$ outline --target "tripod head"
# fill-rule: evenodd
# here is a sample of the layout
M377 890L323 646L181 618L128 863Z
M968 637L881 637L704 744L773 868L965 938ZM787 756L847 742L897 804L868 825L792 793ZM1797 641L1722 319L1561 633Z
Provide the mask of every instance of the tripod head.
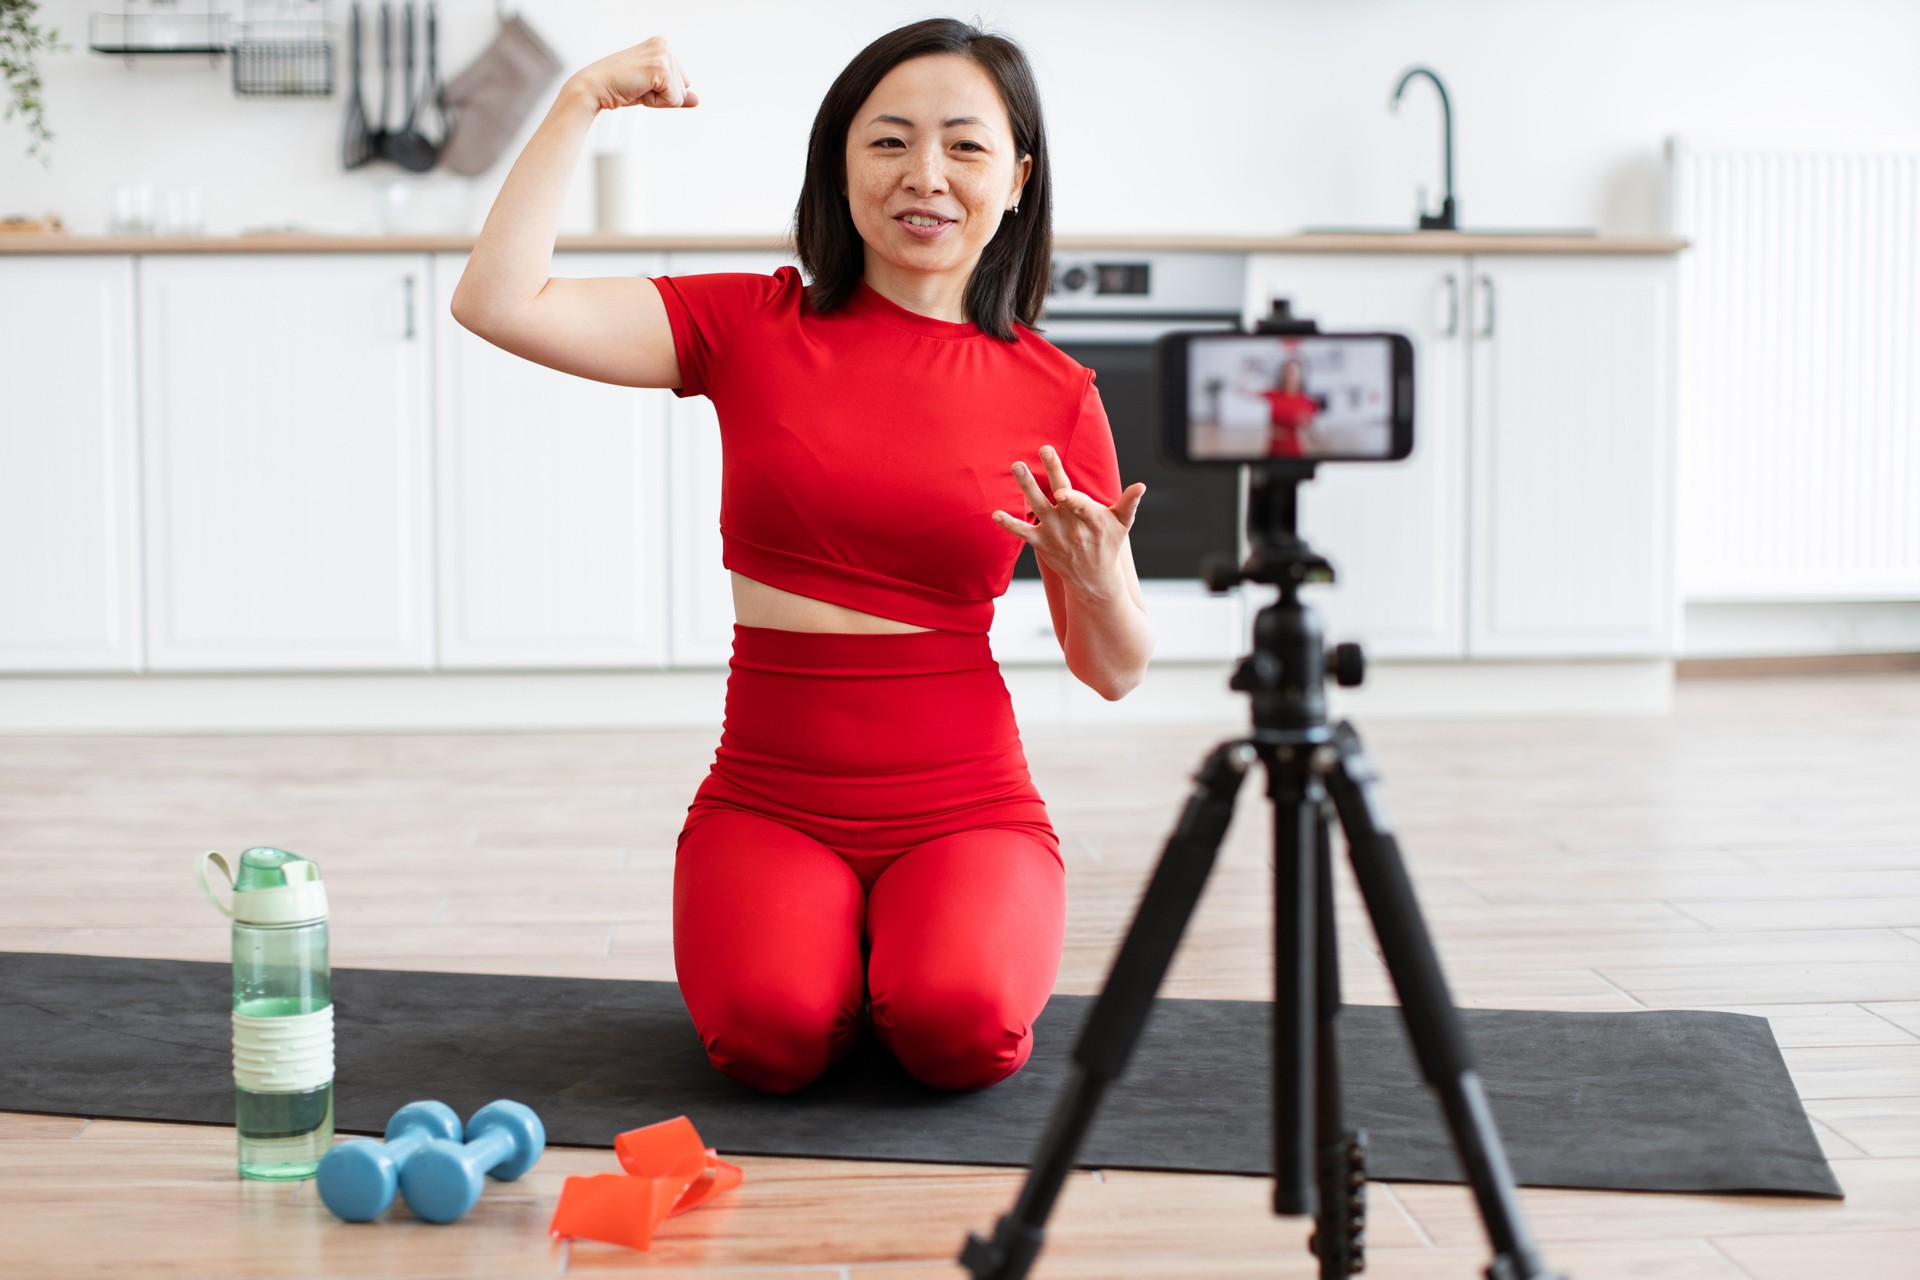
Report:
M1306 460L1262 461L1250 465L1247 522L1248 558L1238 566L1228 558L1211 558L1202 566L1202 577L1211 591L1224 592L1245 581L1277 586L1280 597L1256 615L1253 651L1241 660L1229 687L1253 694L1255 730L1322 740L1328 733L1324 678L1331 674L1342 687L1357 687L1364 680L1364 655L1358 644L1342 643L1328 656L1318 613L1298 596L1302 585L1335 582L1334 567L1298 534L1298 487L1314 478L1317 464ZM1306 334L1320 332L1316 322L1292 316L1289 299L1275 298L1270 315L1257 324L1254 332L1266 334Z

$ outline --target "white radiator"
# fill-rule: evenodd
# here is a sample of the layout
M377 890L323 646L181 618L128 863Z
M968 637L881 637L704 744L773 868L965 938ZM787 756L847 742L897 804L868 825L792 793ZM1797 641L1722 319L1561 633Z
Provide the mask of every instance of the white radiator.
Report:
M1692 242L1679 263L1677 578L1683 599L1705 601L1920 599L1920 139L1702 135L1675 137L1669 145L1674 233Z

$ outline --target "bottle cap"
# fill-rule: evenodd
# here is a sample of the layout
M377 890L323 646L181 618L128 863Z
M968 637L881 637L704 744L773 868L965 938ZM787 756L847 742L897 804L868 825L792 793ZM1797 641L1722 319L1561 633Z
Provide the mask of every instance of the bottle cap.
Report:
M237 877L219 852L207 852L195 865L195 875L204 893L222 913L242 923L262 925L289 925L324 921L328 913L327 897L316 864L300 855L269 847L247 849L240 857ZM217 865L232 887L232 908L221 901L208 881L206 867L209 862Z

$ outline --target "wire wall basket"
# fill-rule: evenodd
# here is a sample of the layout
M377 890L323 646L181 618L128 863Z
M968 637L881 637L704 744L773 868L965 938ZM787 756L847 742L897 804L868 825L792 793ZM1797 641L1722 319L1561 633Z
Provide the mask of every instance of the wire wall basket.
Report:
M326 21L266 21L243 23L242 34L232 47L232 81L234 94L246 96L331 96L334 88L335 44Z

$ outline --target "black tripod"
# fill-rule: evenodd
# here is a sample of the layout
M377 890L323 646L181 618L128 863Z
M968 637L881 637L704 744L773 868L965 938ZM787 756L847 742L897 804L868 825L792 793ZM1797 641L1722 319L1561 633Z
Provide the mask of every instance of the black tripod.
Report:
M1256 615L1253 651L1238 664L1230 686L1252 696L1254 735L1220 744L1208 755L1073 1053L1074 1066L1015 1208L998 1221L992 1241L972 1233L958 1258L977 1280L1023 1280L1043 1245L1045 1223L1106 1088L1123 1071L1214 863L1241 783L1255 756L1265 767L1274 815L1275 998L1272 1018L1275 1214L1315 1216L1312 1242L1322 1279L1359 1273L1364 1263L1365 1134L1343 1125L1334 1023L1340 1011L1328 805L1337 812L1354 872L1398 994L1419 1067L1442 1101L1445 1118L1494 1250L1487 1280L1552 1280L1524 1228L1511 1175L1469 1048L1394 837L1378 802L1376 774L1352 725L1326 720L1325 676L1354 687L1364 678L1360 647L1343 643L1327 656L1317 613L1298 598L1302 584L1333 581L1333 568L1296 533L1297 486L1313 475L1313 463L1265 463L1253 469L1247 532L1253 549L1245 566L1210 568L1207 583L1218 592L1245 580L1277 586L1280 597Z

